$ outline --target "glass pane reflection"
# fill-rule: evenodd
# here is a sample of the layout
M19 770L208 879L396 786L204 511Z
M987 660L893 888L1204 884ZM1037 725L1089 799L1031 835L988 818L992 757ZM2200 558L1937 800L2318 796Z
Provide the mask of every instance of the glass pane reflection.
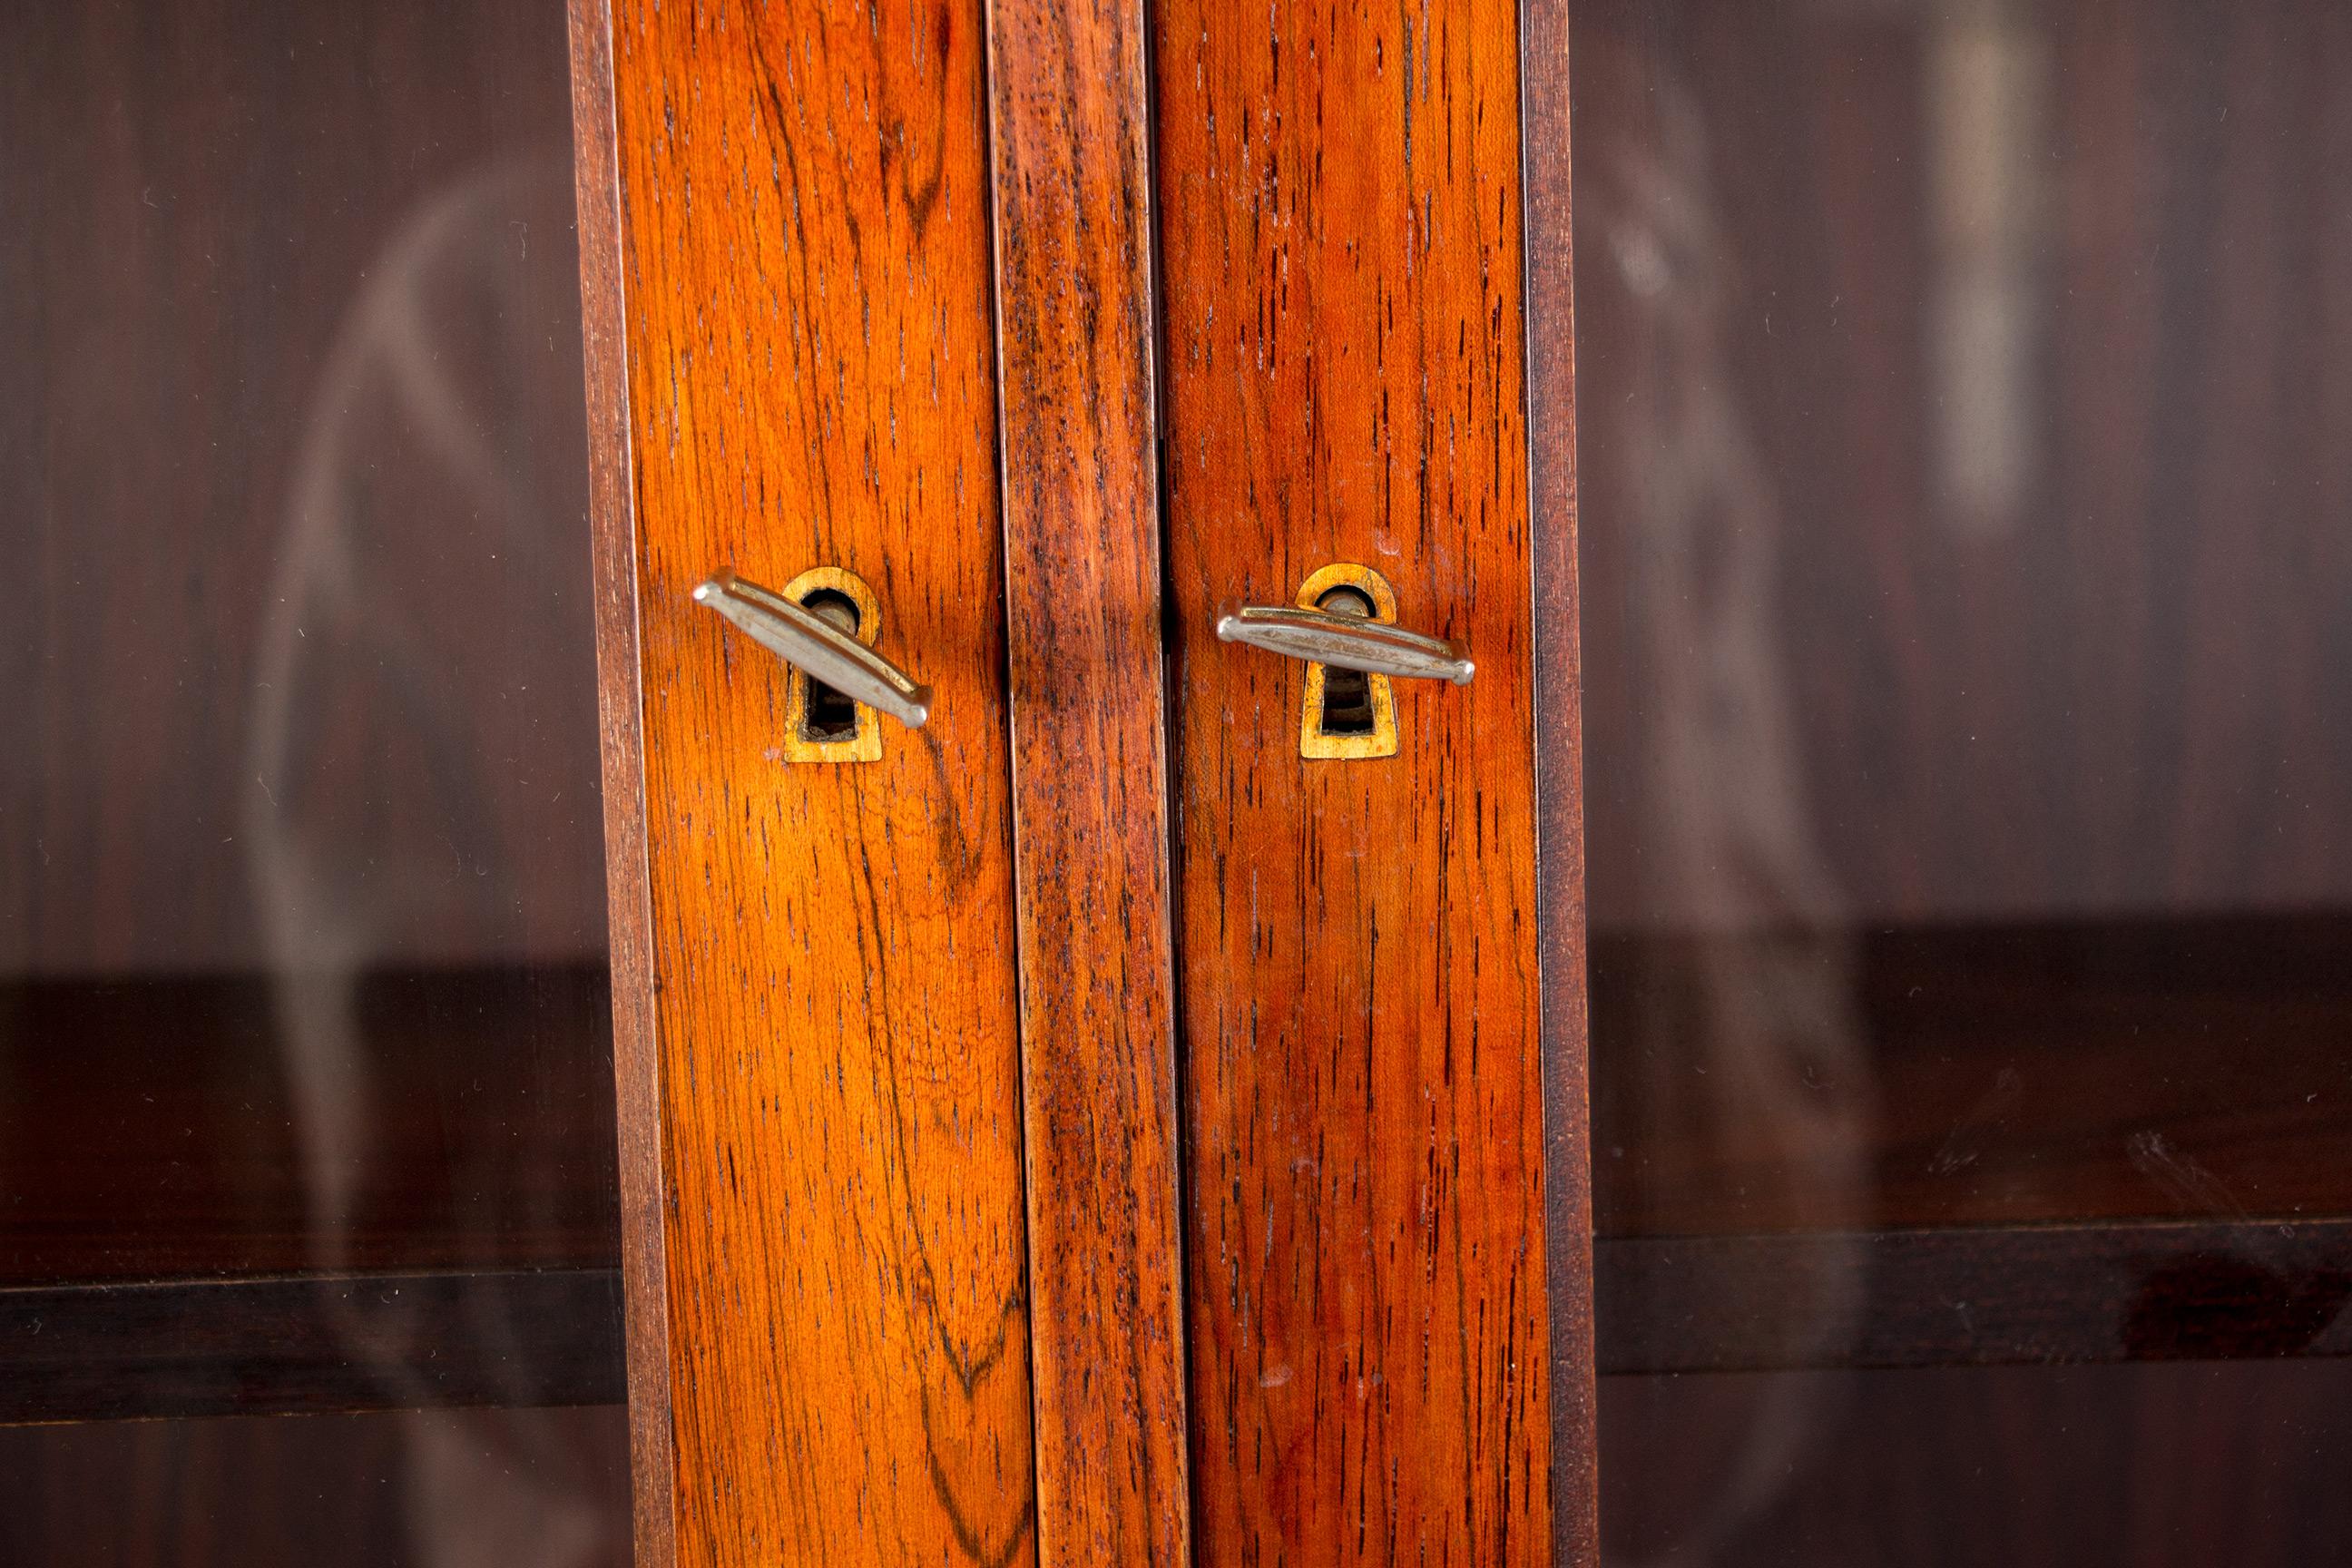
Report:
M2317 0L1955 1L1577 0L1574 27L1579 397L1594 1136L1606 1528L1626 1562L2305 1562L2343 1554L2352 1530L2312 1471L2352 1290L2352 720L2343 673L2352 668L2352 14ZM2263 1478L2181 1497L2186 1469L2227 1460ZM2050 1358L2115 1363L2061 1375L1998 1364ZM1882 1240L1923 1230L1959 1238L1933 1247Z
M609 1339L616 1223L578 295L563 6L464 1L10 6L0 29L0 1316L38 1298L61 1332L89 1292L123 1281L204 1281L215 1293L148 1326L153 1365L81 1388L11 1336L0 1358L0 1418L118 1415L314 1407L296 1357L238 1359L247 1342L316 1345L338 1388L398 1405L470 1381L536 1403L617 1396L617 1372L579 1367L579 1347ZM590 1563L626 1554L617 1412L483 1411L68 1425L0 1431L0 1560ZM296 1297L282 1320L235 1309L239 1281L348 1274L441 1282L438 1314L391 1286ZM582 1319L551 1323L511 1310L517 1300L568 1301Z

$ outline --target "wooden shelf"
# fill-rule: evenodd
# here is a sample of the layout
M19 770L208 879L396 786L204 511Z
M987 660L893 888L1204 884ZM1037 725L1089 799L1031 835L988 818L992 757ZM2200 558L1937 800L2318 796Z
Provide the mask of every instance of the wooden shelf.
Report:
M2344 1157L2352 1115L2352 916L2327 913L2044 922L1729 935L1601 933L1591 944L1595 1228L1616 1237L1921 1228L2352 1214L2352 1161Z
M1596 1254L1598 1366L1604 1374L2268 1359L2352 1353L2352 1221L1991 1227L1931 1231L1601 1240ZM619 1402L624 1387L618 1269L596 1268L176 1280L0 1290L0 1422Z
M237 975L16 983L0 988L0 1422L388 1409L433 1405L594 1404L623 1398L609 1008L603 967L585 964L373 974L350 986L346 1055L328 1064L345 1097L304 1120L299 1051L321 1048L282 1026L287 992L265 978Z
M616 1268L206 1279L0 1289L0 1423L373 1410L462 1405L524 1406L617 1403L624 1398L622 1316Z
M1602 1372L1669 1373L2233 1359L2352 1353L2352 1172L2342 1152L2352 1116L2352 918L2330 913L2105 920L1717 936L1604 934L1592 942L1597 1333ZM1769 1010L1794 975L1826 984L1835 1006L1794 1021ZM1727 1080L1748 1085L1736 1101L1710 1100L1708 1087ZM1789 1031L1836 1029L1821 1050Z
M237 1275L604 1267L619 1256L608 988L601 964L375 973L351 985L348 1043L299 1039L281 1024L288 991L254 975L19 982L0 987L0 1287ZM302 1051L343 1053L313 1065L340 1097L311 1110L299 1086Z
M1863 1161L1862 1227L1824 1228L1758 1167L1659 1145L1612 1170L1606 1120L1596 1141L1604 1236L1596 1245L1600 1368L1615 1373L2340 1355L2352 1351L2352 1220L2178 1219L2182 1193L2131 1162L2131 1131L2148 1129L2245 1205L2352 1199L2338 1107L2352 1047L2352 920L2314 919L1883 933L1856 937L1855 985L1881 1110ZM424 1404L593 1404L622 1397L607 989L599 966L378 974L354 988L361 1139L344 1152L345 1223L325 1241L273 986L255 976L20 983L0 989L0 1421L362 1409ZM1635 959L1654 979L1688 952L1596 943L1596 1050ZM1970 1091L2008 1067L2032 1087L1975 1119L1967 1160L1941 1159ZM1623 1234L1629 1215L1695 1234Z
M2245 1222L2152 1223L1599 1240L1595 1258L1597 1363L1601 1373L1720 1373L1811 1368L1902 1368L2352 1355L2352 1220Z

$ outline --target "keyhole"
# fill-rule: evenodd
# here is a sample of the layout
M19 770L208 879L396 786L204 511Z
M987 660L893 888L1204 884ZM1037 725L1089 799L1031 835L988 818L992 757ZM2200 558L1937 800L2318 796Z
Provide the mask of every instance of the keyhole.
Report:
M1319 729L1322 734L1337 736L1367 735L1374 731L1375 721L1368 674L1362 671L1327 665L1324 676ZM1319 596L1317 606L1331 614L1365 619L1374 616L1374 607L1370 597L1353 587L1337 586Z
M807 687L803 738L814 742L834 742L854 737L858 724L855 700L816 679L803 675ZM808 593L801 601L803 606L846 634L855 637L860 622L856 605L849 596L835 589L820 588Z

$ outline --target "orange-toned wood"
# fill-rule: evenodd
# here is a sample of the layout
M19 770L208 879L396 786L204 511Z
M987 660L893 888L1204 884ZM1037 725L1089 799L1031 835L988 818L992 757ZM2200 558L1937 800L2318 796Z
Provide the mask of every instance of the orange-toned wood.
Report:
M1510 0L1441 8L1243 6L1175 0L1156 17L1170 574L1176 665L1181 941L1191 1195L1187 1229L1196 1538L1201 1563L1542 1563L1553 1547L1536 860L1530 531L1523 384L1518 26ZM1304 666L1214 639L1214 613L1242 601L1286 605L1308 573L1334 560L1369 563L1395 586L1400 625L1465 643L1478 667L1469 687L1396 681L1400 753L1378 760L1302 760L1295 738Z
M995 0L990 15L1008 595L1010 610L1035 1375L1040 1559L1050 1564L1181 1567L1189 1562L1181 1288L1155 431L1145 33L1141 0Z
M625 350L632 491L604 486L599 528L632 546L601 561L604 595L635 594L635 619L607 620L608 648L638 637L646 941L615 944L616 1008L652 1007L623 1061L638 1398L667 1403L673 1455L649 1485L639 1561L690 1564L1025 1563L1034 1555L1013 911L980 10L977 5L666 5L626 0L611 16L612 142L617 149L617 268L588 267L592 322L625 321L626 342L590 341L607 373ZM887 724L878 763L786 763L778 744L788 669L688 598L696 581L723 566L775 585L818 563L847 566L874 586L884 617L878 647L936 688L933 719L918 733ZM625 728L631 670L617 658L606 687ZM664 1459L643 1425L639 1465ZM643 1206L658 1160L658 1214Z

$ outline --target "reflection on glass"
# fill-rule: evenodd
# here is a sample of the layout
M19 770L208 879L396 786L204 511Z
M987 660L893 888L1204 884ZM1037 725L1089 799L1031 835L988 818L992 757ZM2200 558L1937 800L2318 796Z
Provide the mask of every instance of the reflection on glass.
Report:
M2161 1518L2178 1561L2310 1562L2352 1547L2341 1512L2314 1501L2313 1397L2352 1335L2352 706L2341 700L2352 658L2352 15L2315 0L2123 2L1582 0L1572 9L1594 1117L1605 1525L1625 1562L1988 1563L2041 1554L2036 1499L2068 1475L2084 1563L2174 1562L2133 1531ZM2220 1442L2263 1479L2182 1504L2180 1468ZM1981 1472L1962 1440L2034 1458ZM2074 1377L2002 1369L2051 1360L2102 1363Z
M205 1305L162 1314L153 1366L97 1377L0 1359L0 1418L315 1409L297 1367L236 1358L278 1332L323 1336L372 1406L464 1400L534 1405L618 1397L617 1374L582 1352L609 1340L616 1227L578 300L562 5L141 4L12 8L0 30L0 1286L35 1290L62 1333L107 1282L204 1282ZM70 1425L4 1432L7 1528L63 1529L109 1466L161 1468L187 1480L108 1492L120 1563L181 1562L174 1541L239 1542L237 1561L574 1563L625 1557L625 1478L607 1449L617 1415L486 1409L347 1418ZM400 1525L363 1543L266 1523L390 1489ZM238 1282L359 1274L381 1284L318 1294L240 1316ZM563 1312L530 1319L503 1281L523 1279Z

